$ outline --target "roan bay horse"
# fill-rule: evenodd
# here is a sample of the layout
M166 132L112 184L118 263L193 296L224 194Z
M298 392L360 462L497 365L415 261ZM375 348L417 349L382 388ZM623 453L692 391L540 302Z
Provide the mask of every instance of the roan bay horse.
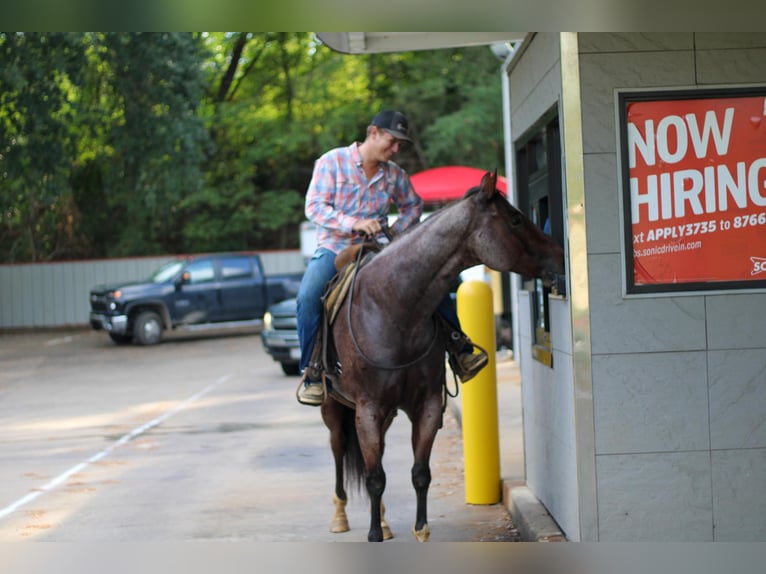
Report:
M496 191L496 174L485 173L479 186L468 190L464 198L445 207L395 239L360 270L331 330L340 366L332 382L355 405L352 409L328 395L321 406L322 417L329 430L336 471L335 512L330 531L341 532L349 530L346 512L346 486L365 484L370 501L369 542L391 537L383 516L382 497L387 482L382 462L386 432L398 410L405 411L412 424L412 445L414 462L411 473L417 504L413 533L420 542L428 540L427 495L431 480L430 457L437 431L441 428L444 408L446 373L445 361L446 337L434 318L438 306L461 271L480 263L501 272L513 272L545 279L564 272L563 249Z

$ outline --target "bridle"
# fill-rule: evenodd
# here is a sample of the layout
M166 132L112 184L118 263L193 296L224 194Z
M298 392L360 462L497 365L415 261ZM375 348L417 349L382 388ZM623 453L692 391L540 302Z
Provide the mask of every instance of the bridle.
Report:
M349 333L352 341L356 350L365 362L376 368L387 370L398 370L407 368L416 364L429 355L433 348L438 337L438 329L435 316L433 317L434 327L433 331L434 335L425 351L420 355L414 359L405 363L397 365L382 364L370 358L361 348L354 334L351 319L351 311L356 278L363 255L364 249L360 249L357 255L355 268L353 274L349 290L349 299L347 307L347 318ZM382 232L390 242L394 239L388 226L383 226ZM381 249L385 246L378 242L374 235L371 240Z

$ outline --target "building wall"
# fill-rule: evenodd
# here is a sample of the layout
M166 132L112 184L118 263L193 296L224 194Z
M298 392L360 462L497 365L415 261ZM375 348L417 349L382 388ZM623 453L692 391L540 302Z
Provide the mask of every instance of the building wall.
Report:
M530 297L526 291L520 290L518 307L519 339L515 347L522 375L522 404L524 416L524 438L526 483L571 540L576 540L580 537L577 483L577 448L574 429L574 402L572 342L570 303L568 299L560 298L551 300L553 368L545 366L532 358L533 333ZM561 79L559 35L538 33L532 38L510 76L511 124L514 142L522 136L553 108L558 108L561 96Z
M519 341L515 348L521 365L526 481L571 541L766 541L766 352L766 293L705 293L670 296L624 297L622 283L621 228L615 89L676 88L766 84L766 34L656 33L581 33L577 35L584 196L587 302L573 301L576 295L551 301L553 368L548 368L531 358L533 338L529 297L522 289L518 294ZM564 118L562 72L563 34L534 34L510 71L511 126L514 142L552 108L558 108L563 125L573 118ZM589 339L572 341L584 315ZM571 282L573 256L567 245L567 264ZM583 369L576 357L586 356L589 369ZM593 409L577 409L585 400ZM565 171L569 151L563 147Z
M95 285L145 279L163 263L169 260L172 256L164 256L33 264L12 264L0 265L0 329L45 328L88 325L89 311L89 292ZM267 275L283 273L303 272L304 266L300 251L261 252L264 269Z
M766 385L766 294L711 294L623 298L615 88L682 87L766 83L766 34L644 34L580 33L579 38L587 240L590 299L592 373L599 541L729 541L766 540Z
M570 540L579 540L579 509L576 477L577 449L574 427L574 408L572 347L569 311L569 302L563 298L551 301L551 322L556 330L551 337L553 349L553 365L552 369L533 359L531 352L533 341L530 326L532 322L530 296L523 290L520 295L519 318L522 327L520 340L517 346L522 382L522 400L524 432L525 479L528 487L543 504Z

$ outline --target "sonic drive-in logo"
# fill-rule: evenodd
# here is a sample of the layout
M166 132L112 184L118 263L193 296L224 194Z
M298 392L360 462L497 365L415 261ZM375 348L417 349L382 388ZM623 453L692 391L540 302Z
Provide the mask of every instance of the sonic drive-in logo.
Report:
M766 258L747 256L747 252L766 251L766 96L731 96L727 93L724 97L686 98L626 102L624 160L627 164L626 223L631 231L633 262L633 284L640 285L724 282L762 280L766 271Z

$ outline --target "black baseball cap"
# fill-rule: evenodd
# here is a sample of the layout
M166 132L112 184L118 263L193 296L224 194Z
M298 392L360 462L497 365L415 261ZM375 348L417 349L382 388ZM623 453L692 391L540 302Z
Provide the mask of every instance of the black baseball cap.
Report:
M412 141L408 134L408 121L404 114L394 110L381 110L372 120L371 125L384 129L399 140L403 140L408 142Z

